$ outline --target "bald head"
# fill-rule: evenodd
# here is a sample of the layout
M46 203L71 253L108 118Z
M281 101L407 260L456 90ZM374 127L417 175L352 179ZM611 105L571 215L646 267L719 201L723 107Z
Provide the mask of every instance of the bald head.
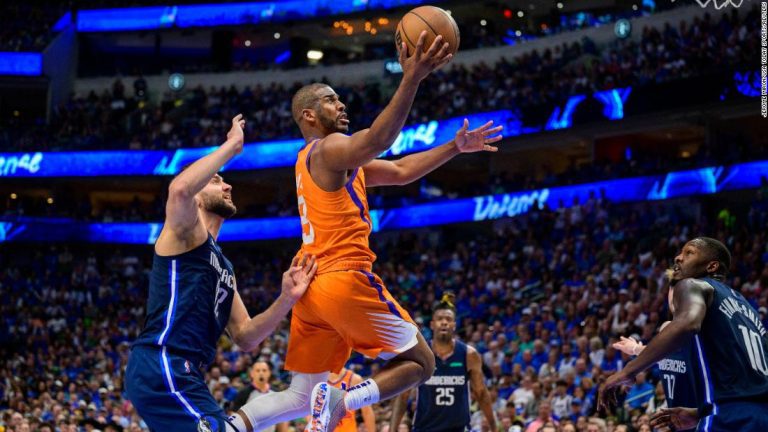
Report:
M319 83L313 83L304 86L298 90L292 99L292 115L294 120L299 126L301 125L300 121L302 116L302 111L305 109L316 109L320 100L320 96L318 94L318 90L325 88L330 88L327 84Z

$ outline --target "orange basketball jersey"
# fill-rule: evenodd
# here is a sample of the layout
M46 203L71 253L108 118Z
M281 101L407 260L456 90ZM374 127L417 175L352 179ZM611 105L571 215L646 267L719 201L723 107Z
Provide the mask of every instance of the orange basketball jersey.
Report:
M338 424L334 430L334 432L357 432L357 423L354 412L348 410L346 414ZM341 373L338 380L334 382L328 381L331 385L342 390L348 390L351 386L351 381L354 373L350 370L342 369Z
M362 270L371 271L372 265L376 258L369 246L369 235L372 229L367 200L363 168L358 168L353 171L344 187L332 192L321 189L313 180L310 174L311 154L320 140L313 140L299 151L295 167L298 207L302 228L302 245L300 253L309 253L315 255L318 261L318 274L342 270Z

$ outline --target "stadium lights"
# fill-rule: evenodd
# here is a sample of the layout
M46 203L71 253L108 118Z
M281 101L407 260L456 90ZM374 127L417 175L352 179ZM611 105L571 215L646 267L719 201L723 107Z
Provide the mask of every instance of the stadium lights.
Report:
M557 4L557 8L559 9L563 9L564 5L563 7L563 3L559 2Z
M54 203L54 202L53 198L49 197L48 197L46 201L49 205Z
M322 59L324 55L322 51L316 50L310 50L308 51L307 52L307 57L309 60L318 61Z
M251 46L251 42L250 40L246 40L244 43L244 44L246 47L250 47Z
M168 81L168 85L171 90L175 91L179 91L183 89L185 85L185 78L183 74L177 73L173 73L175 74L170 75Z
M487 25L487 21L484 19L483 18L480 22L481 27L482 26L486 26Z
M14 200L18 198L17 194L15 193L11 193L10 195L10 199Z
M277 33L274 33L274 39L280 39L281 35L279 32L275 32Z
M523 18L524 17L524 13L522 10L517 12L517 15L519 18Z

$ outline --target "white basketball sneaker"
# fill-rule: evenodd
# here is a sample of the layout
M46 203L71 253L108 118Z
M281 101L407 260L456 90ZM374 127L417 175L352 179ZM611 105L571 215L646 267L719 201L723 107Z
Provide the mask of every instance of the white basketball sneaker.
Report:
M346 413L344 398L346 392L330 385L326 381L316 385L313 389L311 395L311 418L306 430L308 432L324 432L333 431Z

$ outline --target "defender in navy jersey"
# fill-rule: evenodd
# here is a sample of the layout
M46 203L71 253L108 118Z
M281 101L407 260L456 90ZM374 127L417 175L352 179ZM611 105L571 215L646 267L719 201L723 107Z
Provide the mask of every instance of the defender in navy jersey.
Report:
M667 355L657 363L665 396L665 403L659 408L692 407L699 407L697 393L701 393L700 380L696 379L691 361L692 355L692 337L683 340L682 346ZM629 355L639 355L645 347L642 343L631 338L621 337L620 341L613 344L613 347ZM675 309L673 298L674 290L670 285L668 292L668 305L669 311L674 317ZM666 321L659 327L659 332L663 331L672 321ZM672 280L672 270L667 270L668 279ZM678 429L678 431L694 430L694 427L687 429Z
M436 368L431 378L417 388L417 406L413 416L412 432L456 432L468 430L470 422L470 391L480 407L492 431L497 430L489 393L483 379L481 355L473 348L456 339L454 335L456 327L456 312L449 295L445 295L440 303L435 307L430 325L433 335L431 347L435 356ZM396 431L406 410L411 392L405 392L394 400L390 431Z
M630 384L638 371L645 369L678 347L687 337L692 337L694 355L691 361L696 378L701 380L702 391L697 396L699 408L674 408L657 412L652 419L652 426L661 427L688 428L695 424L699 431L768 431L768 337L756 311L740 294L722 282L730 266L730 253L720 241L706 237L699 237L688 242L675 260L672 281L674 292L673 299L676 312L671 324L650 343L637 358L607 380L601 393L601 406L606 409L615 399L619 389L624 385ZM711 414L703 417L698 413L710 409Z
M223 254L216 240L224 220L237 212L231 197L231 188L217 173L223 165L242 150L244 122L239 114L233 121L225 143L215 151L192 164L175 178L169 187L165 224L155 244L155 253L150 283L145 326L133 345L126 369L125 383L128 396L139 414L153 431L246 431L247 427L238 416L227 419L205 385L203 371L214 359L217 341L225 329L236 344L245 350L254 349L269 335L305 291L317 267L313 257L305 257L300 264L296 258L291 267L283 276L281 295L269 309L251 319L238 293L232 264Z

